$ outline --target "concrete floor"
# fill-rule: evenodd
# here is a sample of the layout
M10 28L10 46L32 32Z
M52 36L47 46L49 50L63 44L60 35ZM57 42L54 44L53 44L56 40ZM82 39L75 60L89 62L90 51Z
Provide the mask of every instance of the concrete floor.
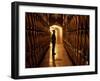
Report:
M63 44L56 44L55 51L56 55L52 55L52 44L50 44L50 48L47 52L43 60L40 65L40 67L53 67L66 66L72 66L72 63L68 56L68 53L67 55L65 48L64 50Z

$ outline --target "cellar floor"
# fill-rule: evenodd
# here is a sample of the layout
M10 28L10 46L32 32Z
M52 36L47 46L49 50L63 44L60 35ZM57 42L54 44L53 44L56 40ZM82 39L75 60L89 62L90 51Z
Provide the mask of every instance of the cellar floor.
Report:
M47 52L43 60L40 65L40 67L52 67L65 66L71 66L72 64L71 60L69 59L68 54L67 55L65 48L64 50L63 44L56 44L55 49L55 51L56 55L52 55L52 44L50 44L50 48Z

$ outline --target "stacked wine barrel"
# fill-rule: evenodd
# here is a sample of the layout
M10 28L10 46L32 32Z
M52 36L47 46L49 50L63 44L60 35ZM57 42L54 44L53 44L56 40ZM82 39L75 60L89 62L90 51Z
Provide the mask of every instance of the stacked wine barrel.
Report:
M84 16L72 15L71 17L71 15L67 17L67 22L66 22L67 24L64 29L64 37L63 42L64 40L64 46L68 54L74 65L88 65L89 63L89 16Z
M29 68L38 67L41 62L42 59L43 61L43 58L45 55L49 47L50 43L50 33L48 25L48 15L46 14L30 13L25 13L25 39L27 40L25 40L26 58L25 62L26 68Z

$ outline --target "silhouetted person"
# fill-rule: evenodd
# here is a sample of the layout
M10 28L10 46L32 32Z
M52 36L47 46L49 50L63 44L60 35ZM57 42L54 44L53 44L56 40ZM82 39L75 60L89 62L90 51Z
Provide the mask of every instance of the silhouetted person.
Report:
M55 30L53 30L52 39L52 55L55 55L55 47L56 41Z

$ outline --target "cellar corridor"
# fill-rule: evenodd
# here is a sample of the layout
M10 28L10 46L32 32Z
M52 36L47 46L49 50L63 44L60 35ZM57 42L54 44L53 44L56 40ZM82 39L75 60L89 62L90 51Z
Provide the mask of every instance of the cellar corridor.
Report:
M34 13L26 12L25 15L25 68L33 68L48 67L52 67L69 66L74 66L85 65L89 65L89 43L90 45L89 40L90 36L89 33L89 16L87 15L79 15L65 14L47 13Z
M46 53L46 54L40 65L40 67L53 67L66 66L71 66L72 64L71 60L70 60L68 55L63 45L62 39L63 41L63 35L62 37L63 32L62 27L56 25L52 25L51 27L50 25L50 31L52 36L52 31L55 30L56 32L55 36L56 34L56 40L55 51L55 55L52 54L52 43L50 43L50 47Z
M56 55L52 55L52 44L50 44L50 48L47 52L43 60L40 65L40 67L53 67L66 66L71 66L72 64L71 60L70 60L68 55L65 50L62 44L56 44L55 51Z

